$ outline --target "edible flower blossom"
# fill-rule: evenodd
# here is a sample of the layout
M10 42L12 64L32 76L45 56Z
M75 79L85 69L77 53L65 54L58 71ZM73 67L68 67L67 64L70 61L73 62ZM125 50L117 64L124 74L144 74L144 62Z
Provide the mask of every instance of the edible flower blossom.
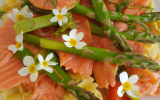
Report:
M67 8L63 7L60 13L57 9L53 9L52 11L55 16L49 20L51 21L49 22L57 22L58 20L58 24L61 26L66 23L68 22L68 17L64 15L67 13L67 10L68 12Z
M13 14L7 14L7 17L15 23L19 21L21 21L27 19L33 18L33 13L32 12L28 12L29 9L28 6L25 6L20 12L17 8L13 8Z
M39 70L43 69L48 72L51 73L53 72L53 69L48 65L57 65L58 63L51 61L50 61L53 57L53 53L51 53L48 55L47 56L45 59L39 54L38 55L38 59L40 63L40 64L37 65L37 69Z
M69 41L68 42L64 42L64 44L68 47L73 47L73 46L78 49L81 49L88 44L84 43L86 42L80 42L80 40L82 40L84 36L85 35L81 32L80 31L77 35L76 32L77 34L77 29L74 29L70 31L69 36L67 35L62 35L62 37L65 41Z
M23 50L23 32L22 30L20 34L16 36L15 41L16 41L16 45L9 45L8 48L10 50L15 54L18 50L21 51Z
M139 91L138 87L137 87L131 84L135 84L138 80L138 76L137 75L133 75L128 78L128 74L125 72L121 72L123 73L120 73L119 77L120 75L120 81L122 84L119 88L118 86L118 90L117 93L119 97L122 97L123 96L125 92L131 97L135 98L139 98Z
M101 93L97 90L98 85L95 81L94 83L94 78L90 77L90 78L83 76L82 79L83 79L82 82L81 82L77 84L78 86L87 90L91 92L97 97L101 100L103 100Z
M26 76L30 74L30 78L31 82L35 82L38 76L38 74L35 62L32 56L25 56L23 60L24 65L28 67L25 67L21 68L18 72L18 74L22 76Z

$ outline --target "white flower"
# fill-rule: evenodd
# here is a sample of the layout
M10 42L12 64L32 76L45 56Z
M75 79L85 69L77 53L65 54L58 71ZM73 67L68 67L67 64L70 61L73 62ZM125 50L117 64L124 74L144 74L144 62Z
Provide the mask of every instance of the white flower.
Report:
M33 13L32 12L28 12L29 9L28 6L25 6L20 12L17 8L13 8L13 14L7 14L7 17L13 21L15 23L19 21L21 21L27 19L33 18Z
M138 76L137 75L133 75L128 78L128 74L126 72L122 72L121 74L120 72L120 81L122 84L119 88L118 86L118 90L117 93L119 97L122 97L125 92L131 97L136 98L140 97L139 96L139 92L138 87L137 87L133 85L132 84L136 83L138 80Z
M80 42L80 39L81 41L84 36L85 35L81 32L80 31L77 35L76 32L77 34L77 29L74 29L70 31L69 36L67 35L62 35L62 37L65 41L69 41L68 42L64 42L64 44L68 47L73 47L73 46L77 48L77 49L81 49L85 46L88 45L84 42Z
M23 32L22 30L20 34L16 36L15 41L16 41L16 45L9 45L8 48L10 50L15 54L18 50L22 51L23 49Z
M45 59L44 61L44 59L39 53L38 55L38 59L40 63L40 64L37 65L37 69L39 70L44 69L44 70L49 72L50 73L54 72L53 71L53 69L48 65L57 65L58 63L51 61L50 61L53 57L53 53L51 53L48 55L47 56Z
M35 82L38 76L38 72L37 71L35 62L32 56L25 56L23 60L24 65L28 67L25 67L21 68L18 72L18 74L22 76L26 76L30 74L30 78L31 82Z
M63 7L60 13L57 9L53 9L52 11L55 16L49 20L51 21L49 22L57 22L58 20L58 24L61 26L66 23L68 22L68 20L67 16L64 15L67 13L67 10L68 12L67 8Z

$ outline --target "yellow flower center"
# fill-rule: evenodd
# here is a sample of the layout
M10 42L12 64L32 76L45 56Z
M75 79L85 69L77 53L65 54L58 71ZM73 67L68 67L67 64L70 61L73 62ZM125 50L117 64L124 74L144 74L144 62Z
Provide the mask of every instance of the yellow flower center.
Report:
M67 42L69 42L71 46L76 46L77 45L77 41L74 39L70 38L70 41Z
M22 14L17 14L16 17L18 21L21 21L25 19L25 16Z
M127 91L131 90L131 84L129 82L125 82L123 85L123 90Z
M20 41L19 40L15 46L18 50L22 45Z
M28 71L31 73L35 73L36 71L36 65L35 64L31 64L28 68Z
M42 61L42 65L45 67L49 66L48 65L48 63L45 59L43 63Z
M58 20L62 20L63 19L63 15L62 14L58 14L57 17Z

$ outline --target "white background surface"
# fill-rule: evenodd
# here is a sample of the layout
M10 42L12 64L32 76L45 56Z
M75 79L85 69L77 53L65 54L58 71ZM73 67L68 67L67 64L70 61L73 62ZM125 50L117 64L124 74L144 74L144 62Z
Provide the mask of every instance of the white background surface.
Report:
M160 96L156 97L144 96L144 97L140 99L142 100L160 100ZM154 10L159 11L160 11L160 0L154 0L155 2L156 9ZM4 1L2 0L0 0L0 6L3 5ZM1 94L0 96L0 100L2 100ZM2 23L1 22L1 18L0 21L0 26Z

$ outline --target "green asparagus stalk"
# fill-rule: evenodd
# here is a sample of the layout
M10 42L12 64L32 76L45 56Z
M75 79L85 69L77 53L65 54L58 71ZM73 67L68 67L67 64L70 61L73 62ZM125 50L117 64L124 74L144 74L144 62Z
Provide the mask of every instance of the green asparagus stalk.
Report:
M141 68L146 68L153 71L156 71L160 70L160 66L152 60L145 57L145 56L129 52L119 53L111 51L105 49L99 48L94 47L86 46L82 49L77 49L73 47L72 48L66 47L66 45L62 42L54 41L42 38L40 38L36 36L29 34L25 33L24 36L24 41L41 47L47 49L60 50L66 52L71 53L82 56L83 57L92 59L97 60L103 62L107 61L108 62L115 64L128 65L126 66Z
M26 20L21 21L14 24L14 28L17 35L18 34L21 32L22 29L24 33L32 31L38 29L54 25L58 25L58 23L56 22L50 22L50 19L55 15L51 14L47 14L49 15L46 15L38 17L33 18ZM71 12L69 12L65 15L68 17L68 22L64 24L60 27L58 29L56 32L56 33L60 32L64 32L67 28L75 28L77 27L77 23L76 23L73 21Z
M14 24L14 29L17 35L18 34L19 34L22 29L24 33L30 32L34 30L42 28L53 25L57 25L57 23L54 23L50 22L50 19L54 16L51 14L47 14L49 15L45 15L38 17L33 18L26 20L21 21ZM103 34L103 28L97 25L90 22L90 26L91 30L92 33L98 35L105 37L106 35ZM121 35L124 35L127 39L134 40L135 40L133 36L126 34L127 33L117 32Z
M99 1L100 0L91 0L95 13L96 14L98 19L100 19L101 23L103 24L104 32L105 35L110 38L114 45L121 50L128 51L133 51L131 47L129 45L127 41L125 36L119 34L119 33L112 23L111 23L110 19L110 15L111 15L106 6L103 0Z
M71 78L61 69L59 64L58 65L52 66L50 67L52 67L54 71L51 73L50 73L46 71L45 72L48 76L52 78L56 83L61 85L67 89L67 90L72 92L75 96L77 96L79 100L99 100L94 94L82 88L77 86ZM15 55L13 56L17 58L18 58L23 61L23 58L26 56L30 56L34 57L30 50L25 47L24 48L22 51L17 51ZM54 55L54 56L51 60L55 62L59 63L59 61L58 57L56 57L56 54L51 50L47 50L46 54L45 54L46 56L51 53L55 54ZM37 40L39 40L38 38Z
M146 14L141 16L129 15L124 14L119 12L115 12L111 11L110 14L111 12L110 19L113 20L120 20L124 22L132 22L136 19L140 20L141 22L145 22L156 21L160 19L160 13L158 12L154 12ZM77 13L78 13L84 16L89 18L94 19L99 22L100 22L96 15L95 14L93 9L79 4L76 4L76 6L70 10ZM29 7L32 11L37 13L40 14L45 14L52 13L52 11L51 10L47 10L41 9L37 7L36 7L32 4L28 1L30 0L24 0L24 4L29 6Z
M32 31L38 29L53 25L57 25L57 22L52 22L51 24L50 19L55 15L51 14L48 14L48 15L37 17L26 20L21 21L14 24L14 28L17 35L18 34L21 32L22 29L24 33Z
M135 15L132 15L124 14L120 12L110 11L110 20L119 20L123 22L134 22L135 20L135 19L140 21L143 22L147 23L152 21L156 21L160 19L160 12L155 12L147 13L143 15L139 16ZM95 19L96 21L100 22L95 13L93 9L79 4L77 4L73 9L72 7L71 11L78 13L86 17L91 19Z
M148 33L144 32L140 33L133 30L132 31L124 32L118 32L119 35L121 35L125 36L125 38L130 40L146 43L155 43L160 42L160 36L156 36L152 35L148 36ZM92 34L93 34L101 36L106 37L106 35L104 35L103 30L103 28L97 25L90 22L89 21L90 25L90 26Z
M22 29L24 33L29 32L30 32L37 29L42 28L53 25L57 25L57 23L54 23L50 22L50 19L54 16L51 14L47 14L49 15L45 15L38 17L33 18L19 22L18 22L14 24L14 28L16 32L16 34L19 34ZM145 38L147 37L141 36L146 34L141 34L133 32L131 32L132 36L131 34L130 36L130 33L130 32L125 33L126 32L116 32L120 35L121 35L125 36L125 38L130 40L142 42L151 43L160 42L159 36L156 36L148 37L148 39ZM106 37L106 35L102 32L104 32L102 27L99 26L90 22L90 26L92 34L100 35L101 36ZM75 26L71 23L68 25L66 26ZM129 33L128 35L127 33L128 33Z

